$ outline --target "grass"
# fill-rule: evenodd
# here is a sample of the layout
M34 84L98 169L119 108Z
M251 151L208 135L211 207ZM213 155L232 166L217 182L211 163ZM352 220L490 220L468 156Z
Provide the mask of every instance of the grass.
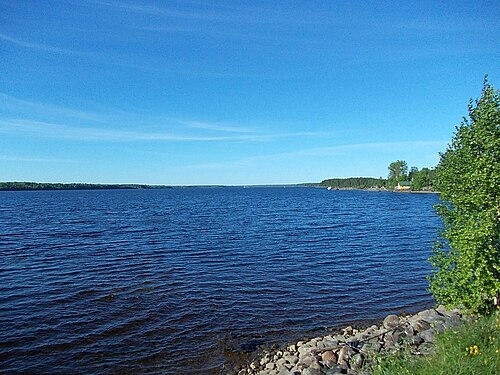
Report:
M500 310L496 313L465 323L458 329L448 330L441 334L437 335L435 351L427 356L417 356L409 354L409 350L404 350L391 355L386 355L378 358L377 363L373 368L373 375L500 375Z

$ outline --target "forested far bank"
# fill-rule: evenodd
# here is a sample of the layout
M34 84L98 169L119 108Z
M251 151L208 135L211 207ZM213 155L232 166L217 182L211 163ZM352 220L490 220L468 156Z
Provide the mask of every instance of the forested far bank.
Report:
M387 184L387 180L380 178L378 179L374 178L356 177L351 178L335 178L323 180L320 184L320 186L329 187L339 189L357 189L382 188L386 188Z
M171 188L171 186L159 185L126 184L101 184L79 183L48 183L26 182L0 182L0 190L16 191L19 190L87 190L110 189L160 189Z
M404 160L397 160L388 166L389 173L387 178L356 177L348 178L335 178L323 180L319 185L336 189L379 189L403 191L434 191L435 177L435 170L426 167L419 169L416 167L411 167L409 171L407 164Z

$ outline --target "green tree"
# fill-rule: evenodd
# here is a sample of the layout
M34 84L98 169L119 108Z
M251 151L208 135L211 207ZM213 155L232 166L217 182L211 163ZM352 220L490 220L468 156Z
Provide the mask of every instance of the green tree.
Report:
M499 302L500 289L500 92L488 84L486 77L480 99L469 103L469 119L465 118L457 128L451 143L445 153L441 154L440 161L436 169L436 187L441 194L442 204L436 206L444 225L434 249L434 254L430 259L434 270L430 278L430 289L438 302L450 306L462 305L466 308L475 311L486 309Z
M420 191L424 189L425 188L432 188L433 186L434 175L434 171L428 168L424 167L419 171L412 175L412 190L416 191Z
M418 173L419 173L419 169L418 168L413 166L413 167L410 168L410 172L408 174L408 179L409 181L413 181L413 180Z
M398 160L396 161L391 163L388 167L389 172L388 176L389 182L391 186L395 186L399 182L406 180L407 177L408 167L406 162L402 160Z

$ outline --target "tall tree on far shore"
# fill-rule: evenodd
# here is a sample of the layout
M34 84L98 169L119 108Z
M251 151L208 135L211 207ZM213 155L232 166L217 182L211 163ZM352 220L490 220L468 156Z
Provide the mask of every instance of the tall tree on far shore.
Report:
M494 89L485 79L482 94L479 100L469 103L469 119L464 118L445 153L441 154L440 161L436 169L436 187L443 203L437 206L437 212L442 219L444 226L430 260L434 270L430 278L430 289L438 302L451 307L462 306L473 311L487 310L494 305L499 305L500 291L500 92Z
M402 160L398 160L396 161L391 163L388 167L389 172L388 176L390 186L394 186L398 184L396 183L403 181L407 179L408 167L406 162Z

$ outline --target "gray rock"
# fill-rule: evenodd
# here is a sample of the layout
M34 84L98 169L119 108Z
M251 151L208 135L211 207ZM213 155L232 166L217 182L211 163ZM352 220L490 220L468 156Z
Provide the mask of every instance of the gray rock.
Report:
M309 368L305 368L302 372L302 375L322 375L321 370L315 368L307 367Z
M303 356L311 353L311 347L309 347L305 345L301 346L298 349L299 356L301 357Z
M320 342L320 338L314 338L310 340L309 341L308 343L312 346L314 347L319 340Z
M267 363L265 367L266 370L274 370L276 368L276 364L271 362L272 363Z
M419 335L421 334L418 334L410 338L409 343L410 345L414 346L418 346L424 342L424 339Z
M446 327L445 326L445 322L440 321L436 321L436 322L432 324L432 328L433 327L435 331L440 333L444 332Z
M430 328L432 328L431 327L430 323L422 319L420 319L418 320L412 324L413 328L417 333L422 332Z
M289 355L282 358L284 359L288 362L294 365L295 364L298 362L298 358L297 356Z
M389 332L385 334L383 339L385 344L385 348L393 346L398 343L401 333L397 330L393 332Z
M459 310L455 309L454 310L450 310L446 309L443 305L439 305L435 310L440 314L448 317L452 315L458 315Z
M308 355L301 356L298 363L299 365L303 365L303 367L316 367L315 364L317 364L317 359L312 354L308 354Z
M377 325L373 325L369 327L366 331L370 333L372 333L378 330L379 329Z
M279 368L283 367L287 362L286 359L282 358L279 358L276 362L276 366Z
M339 365L342 375L343 374L347 374L348 370L348 365L346 364L343 364Z
M384 319L383 324L383 326L387 329L392 329L398 326L399 324L399 317L395 315L389 315Z
M357 353L352 356L350 361L349 362L351 369L355 369L356 370L362 367L363 363L363 358L360 353Z
M400 337L406 340L407 340L411 339L414 335L415 334L415 330L413 328L409 323L408 325L401 329L401 335Z
M333 338L326 339L326 337L323 341L325 349L326 348L334 348L338 346L338 340L332 339Z
M460 316L457 314L452 314L448 316L444 323L445 327L448 328L454 328L458 327L462 324L462 320Z
M316 347L316 348L320 349L324 349L325 347L325 345L323 341L319 341L315 343Z
M266 354L265 356L261 358L260 363L260 365L264 366L266 364L270 361L269 354Z
M347 364L351 356L355 354L354 350L349 346L346 345L341 348L338 354L338 359L337 363L340 365L344 365Z
M344 336L347 335L349 335L353 333L353 329L352 326L349 326L345 328L344 327L343 332Z
M441 322L445 320L445 317L433 309L429 309L431 310L426 310L419 313L418 312L418 316L422 318L424 320L432 324L441 321Z
M362 347L363 352L368 353L378 353L380 350L381 349L381 345L379 341L377 340L370 340L370 341L365 343Z
M433 329L432 328L422 332L417 335L418 336L424 340L422 341L429 343L434 342L435 338L435 333Z
M327 369L325 372L326 375L339 375L343 373L340 367L336 366L336 367L331 369Z

